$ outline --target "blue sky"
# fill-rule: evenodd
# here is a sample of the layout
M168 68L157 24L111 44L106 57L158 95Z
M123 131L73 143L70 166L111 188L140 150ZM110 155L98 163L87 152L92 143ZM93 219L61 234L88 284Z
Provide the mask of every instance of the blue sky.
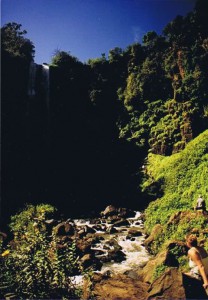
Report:
M110 49L117 47L124 49L129 45L135 42L141 42L143 35L149 31L154 30L160 34L165 25L178 15L184 15L193 10L195 4L195 0L1 0L1 26L9 22L14 22L22 24L22 29L26 29L28 33L26 37L32 41L35 47L35 62L40 64L44 62L49 63L56 49L68 51L80 60L84 62L91 58L101 57L101 53L106 53L106 57Z

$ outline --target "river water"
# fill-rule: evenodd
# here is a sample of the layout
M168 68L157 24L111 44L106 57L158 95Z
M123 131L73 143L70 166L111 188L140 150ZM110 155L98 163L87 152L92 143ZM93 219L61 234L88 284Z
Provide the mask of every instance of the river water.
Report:
M136 271L147 263L150 258L150 256L143 245L145 237L143 233L139 236L128 236L129 230L133 230L135 231L142 232L144 226L142 221L140 212L135 212L135 217L126 219L130 225L121 226L117 227L115 225L116 232L109 234L107 229L106 233L102 231L113 225L102 220L103 229L96 230L96 233L102 233L104 238L92 247L92 251L93 250L97 251L97 257L98 259L108 254L107 252L109 248L109 244L107 248L106 246L109 241L115 240L121 248L121 251L126 255L125 260L118 262L112 261L104 263L100 271L98 271L104 274L109 271L112 274L122 274L128 271ZM74 220L77 226L82 226L86 225L92 228L96 228L96 224L94 224L89 221L83 220Z

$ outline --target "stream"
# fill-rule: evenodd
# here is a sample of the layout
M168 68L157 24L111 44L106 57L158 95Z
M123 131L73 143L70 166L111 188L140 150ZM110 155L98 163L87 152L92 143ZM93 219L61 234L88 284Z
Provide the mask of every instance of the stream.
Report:
M98 234L98 235L102 234L102 239L92 246L91 248L95 253L96 258L100 259L104 263L100 271L95 271L104 274L109 271L112 274L122 274L129 271L136 271L142 267L147 263L150 258L150 254L148 253L143 245L145 238L143 231L144 226L142 221L140 212L135 212L135 217L130 218L126 218L127 224L120 226L113 225L116 233L110 233L109 228L112 227L112 223L107 222L107 220L102 220L97 230L98 225L94 223L89 220L80 219L78 220L74 220L76 226L81 227L87 226L96 230L95 235ZM113 260L105 262L105 257L107 257L108 253L113 247L111 244L114 240L116 244L123 253L125 258L121 261L117 261ZM76 276L75 280L77 284L82 276ZM128 234L133 231L139 234L133 235Z

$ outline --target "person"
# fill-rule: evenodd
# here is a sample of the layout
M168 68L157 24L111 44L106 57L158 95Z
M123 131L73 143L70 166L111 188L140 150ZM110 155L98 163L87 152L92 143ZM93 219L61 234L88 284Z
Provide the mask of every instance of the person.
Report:
M207 293L208 285L208 254L204 248L200 246L198 246L197 238L195 235L191 234L186 237L186 243L189 249L188 253L190 272L185 274L199 280L203 280L203 286Z
M199 197L198 197L196 205L195 210L203 210L201 211L206 212L206 205L205 201L200 194Z

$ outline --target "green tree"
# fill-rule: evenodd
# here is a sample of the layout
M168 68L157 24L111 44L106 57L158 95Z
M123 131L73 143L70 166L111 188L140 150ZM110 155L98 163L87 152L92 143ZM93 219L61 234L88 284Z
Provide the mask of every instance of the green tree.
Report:
M1 31L2 47L3 53L6 52L11 56L16 57L22 57L30 61L33 60L34 56L34 46L30 40L24 37L27 33L27 31L25 30L21 30L22 25L14 22L11 23L8 23L2 27Z
M55 50L54 56L52 58L52 64L62 68L67 68L72 67L72 66L77 64L78 63L78 59L74 56L71 55L70 52L63 51L59 50Z

